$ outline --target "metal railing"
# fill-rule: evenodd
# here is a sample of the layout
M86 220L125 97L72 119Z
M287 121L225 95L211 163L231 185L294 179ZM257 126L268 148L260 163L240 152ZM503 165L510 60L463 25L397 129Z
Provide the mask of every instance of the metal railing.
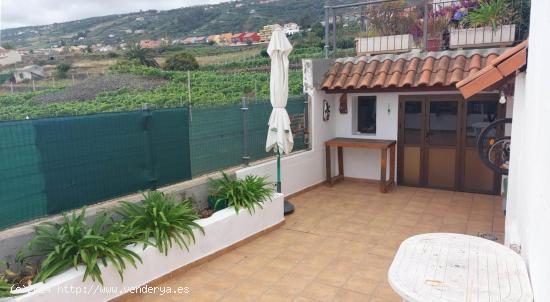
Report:
M338 5L330 5L330 1L326 2L324 19L325 35L325 57L334 56L339 48L355 47L357 55L406 52L415 49L430 51L469 48L502 47L514 45L527 38L529 29L529 18L530 0L374 0L357 3ZM492 5L493 14L481 14L486 5Z

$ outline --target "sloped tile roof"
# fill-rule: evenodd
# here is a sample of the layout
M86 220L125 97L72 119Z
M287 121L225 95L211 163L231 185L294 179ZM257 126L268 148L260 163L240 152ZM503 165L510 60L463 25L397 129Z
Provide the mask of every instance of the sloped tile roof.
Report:
M490 62L487 66L478 72L471 74L467 77L456 84L456 86L466 99L488 88L498 84L527 64L527 55L528 41L526 40L516 46L507 50L498 57Z
M401 54L392 54L343 58L337 59L325 76L321 88L328 91L335 90L410 88L419 87L453 87L458 82L482 69L507 49L505 48L492 48L488 49L478 49L432 52L421 52L417 51Z

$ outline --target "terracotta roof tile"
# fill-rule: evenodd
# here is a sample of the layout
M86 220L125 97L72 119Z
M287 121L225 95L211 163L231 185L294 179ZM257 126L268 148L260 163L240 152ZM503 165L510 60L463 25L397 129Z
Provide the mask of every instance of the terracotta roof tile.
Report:
M451 87L470 75L477 72L492 62L498 60L498 56L507 49L493 48L491 49L479 49L433 52L412 52L401 54L392 54L346 58L337 59L325 76L321 88L328 91L334 90L373 89L386 89L423 86L430 87Z
M476 94L481 91L499 84L506 80L518 70L527 64L527 56L528 42L526 40L516 46L507 50L499 56L487 56L487 61L484 68L477 72L470 71L469 75L456 83L456 86L466 99Z

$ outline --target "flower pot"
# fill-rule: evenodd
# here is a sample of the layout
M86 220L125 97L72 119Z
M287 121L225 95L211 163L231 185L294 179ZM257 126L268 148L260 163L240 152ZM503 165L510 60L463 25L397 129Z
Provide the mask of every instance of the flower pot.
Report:
M497 26L495 30L491 27L483 27L459 29L450 29L450 40L449 47L453 49L460 48L487 46L507 46L512 44L515 40L516 27L515 24Z
M362 38L356 38L356 51L358 55L382 53L403 52L407 52L413 48L413 38L411 34L406 34L404 35L400 35L382 36Z
M430 51L437 51L442 50L442 38L440 37L436 38L428 38L427 43L427 50Z
M268 229L276 226L283 222L284 194L274 193L271 199L264 202L261 208L257 208L251 216L246 209L240 209L238 214L233 207L218 211L210 217L195 221L204 228L204 234L194 229L195 242L189 245L189 250L181 249L175 244L170 248L167 255L158 251L157 247L149 246L144 249L142 245L132 245L127 247L141 257L144 263L137 263L137 269L129 264L123 274L124 280L121 279L113 264L108 261L107 266L100 265L105 287L103 287L89 278L83 281L85 267L81 266L77 269L72 268L49 279L45 282L36 283L17 292L18 296L7 298L6 301L13 302L57 302L62 301L101 302L110 301L115 298L139 287L152 282L185 266L194 264L206 257L232 247L246 239ZM188 299L187 293L183 292L180 299L184 301ZM193 287L186 290L195 290ZM183 284L182 288L188 285Z

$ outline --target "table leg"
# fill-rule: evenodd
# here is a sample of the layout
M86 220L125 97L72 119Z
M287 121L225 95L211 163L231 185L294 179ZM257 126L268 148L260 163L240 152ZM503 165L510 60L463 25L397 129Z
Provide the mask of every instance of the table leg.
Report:
M395 181L395 168L396 162L395 164L396 152L396 146L394 143L390 148L390 183L394 183Z
M381 163L380 170L381 174L380 179L380 192L382 193L386 193L387 191L387 186L386 188L387 180L386 174L387 166L387 148L383 148L382 150L381 148Z
M326 180L329 186L332 186L331 167L331 154L330 146L326 146Z
M339 175L342 179L344 176L344 170L343 153L343 147L338 147L338 165Z

